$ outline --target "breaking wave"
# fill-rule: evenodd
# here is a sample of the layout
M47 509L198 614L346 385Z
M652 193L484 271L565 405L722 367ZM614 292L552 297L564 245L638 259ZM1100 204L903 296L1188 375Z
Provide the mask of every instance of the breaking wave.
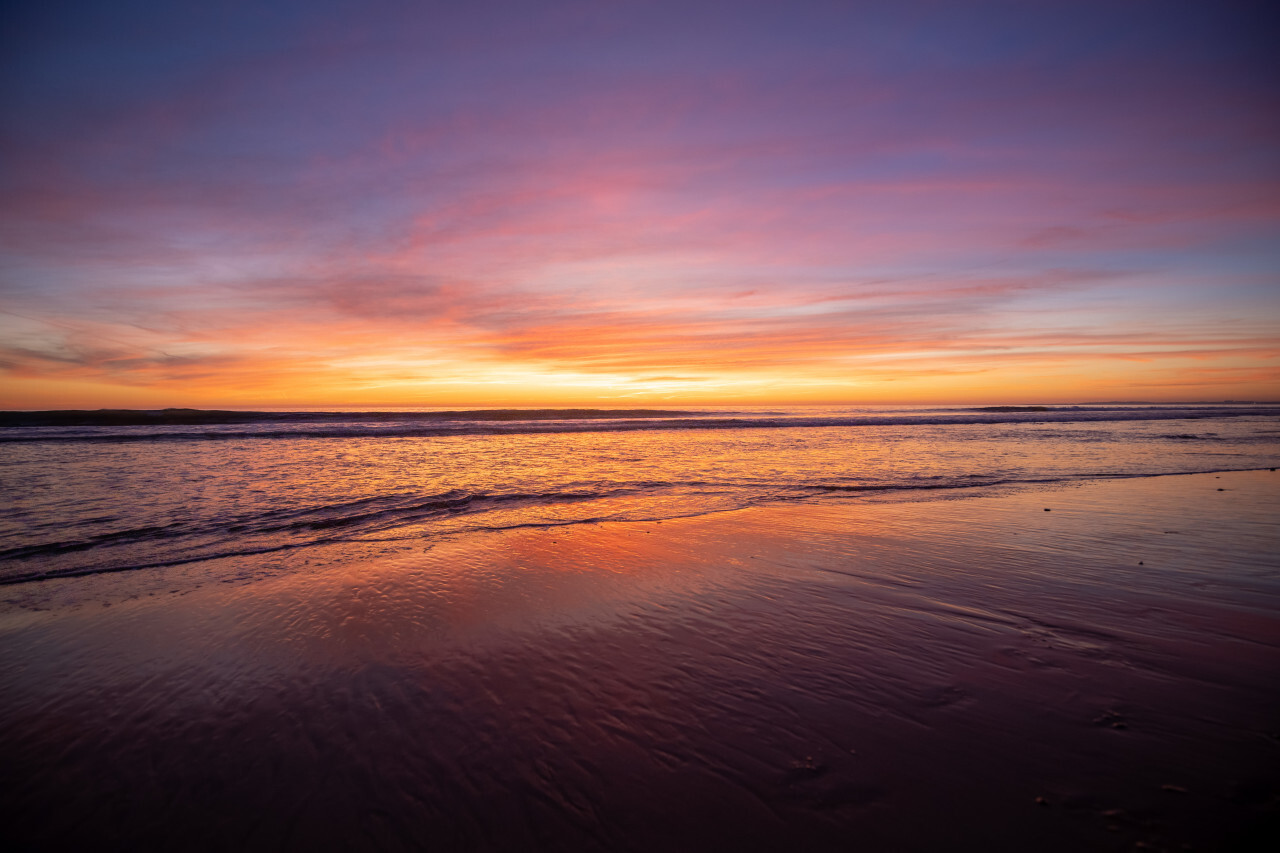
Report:
M1280 417L1280 406L1260 405L1225 406L1010 406L915 410L872 410L814 415L799 413L739 413L636 409L618 410L588 409L490 410L412 412L246 412L182 409L25 412L0 412L0 442L79 442L230 441L284 439L423 438L450 436L540 434L674 430L720 430L1043 423L1078 423L1266 417Z

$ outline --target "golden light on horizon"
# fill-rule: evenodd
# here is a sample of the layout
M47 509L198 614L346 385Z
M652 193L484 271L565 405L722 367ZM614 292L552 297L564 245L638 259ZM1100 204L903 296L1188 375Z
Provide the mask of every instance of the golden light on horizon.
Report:
M1236 44L1188 51L1154 43L1031 52L1018 62L957 37L899 56L848 20L839 51L797 10L795 41L750 37L729 27L708 51L642 26L601 40L558 32L551 47L517 37L482 72L452 49L421 51L391 27L382 52L314 50L286 38L262 59L270 74L253 76L231 41L179 57L133 32L65 51L55 29L29 33L30 44L14 84L27 93L10 118L0 219L0 407L606 404L614 400L691 404L908 403L1275 398L1280 390L1280 293L1275 248L1280 182L1271 166L1273 95Z

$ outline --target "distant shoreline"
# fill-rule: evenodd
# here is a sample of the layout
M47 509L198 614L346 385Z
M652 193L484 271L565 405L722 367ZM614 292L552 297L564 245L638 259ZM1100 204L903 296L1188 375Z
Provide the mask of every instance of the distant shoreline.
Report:
M0 427L149 426L336 423L357 421L372 422L432 422L465 421L488 422L581 420L628 420L743 416L754 418L760 414L746 406L743 411L715 411L703 409L512 408L433 410L270 411L180 408L149 409L45 410L0 410ZM1276 406L1280 403L1243 401L1170 403L1126 401L1048 405L936 406L925 410L961 413L1024 413L1081 411L1096 407L1145 406L1162 409L1177 407L1209 407L1250 405L1264 407ZM821 407L783 407L795 411Z
M343 412L206 410L185 408L170 408L158 410L110 409L86 410L0 411L0 426L119 426L278 423L321 423L357 420L420 421L469 420L477 421L630 419L680 417L709 414L703 411L638 409L498 409L431 411L355 411Z

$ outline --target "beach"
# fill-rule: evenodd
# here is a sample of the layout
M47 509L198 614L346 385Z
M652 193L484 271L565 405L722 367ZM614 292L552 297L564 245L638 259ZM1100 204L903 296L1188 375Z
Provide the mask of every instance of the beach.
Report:
M18 849L873 850L1262 850L1275 839L1280 780L1280 472L1261 470L1098 480L929 496L779 504L673 518L470 531L380 553L367 543L330 543L295 553L244 554L183 565L7 585L0 620L0 745L6 833Z
M364 853L1008 853L1280 851L1280 144L1274 16L1258 3L749 1L162 2L6 3L0 220L0 853Z

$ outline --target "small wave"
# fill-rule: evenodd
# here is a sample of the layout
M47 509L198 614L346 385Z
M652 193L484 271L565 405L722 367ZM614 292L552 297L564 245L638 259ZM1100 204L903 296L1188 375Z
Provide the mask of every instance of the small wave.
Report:
M425 422L463 422L628 419L687 417L706 413L686 410L624 409L498 409L431 411L305 412L270 412L168 408L160 410L132 410L124 409L19 411L0 412L0 427L210 425L273 423Z
M1045 412L1053 410L1049 407L1045 406L989 406L972 409L972 411L989 412Z
M113 531L77 540L45 542L0 550L0 560L21 560L149 542L156 543L168 540L193 540L201 537L233 535L247 537L331 530L341 528L358 528L362 531L375 531L447 516L490 511L496 508L518 504L547 505L587 501L638 492L642 487L613 490L539 493L470 493L455 491L425 497L400 495L380 496L354 501L294 509L239 515L202 523L175 523Z
M816 484L800 487L801 489L815 493L844 493L849 494L894 492L909 493L921 491L976 489L1008 485L1037 485L1070 482L1078 477L1026 478L1015 478L993 479L983 475L969 474L953 479L938 477L921 479L934 480L942 480L942 482L911 482L882 484ZM1100 475L1089 475L1087 479L1098 479Z
M230 549L220 552L203 553L164 560L137 563L99 564L37 570L0 576L0 587L40 581L91 576L170 567L222 558L250 556L277 552L326 543L322 541L292 543L256 548L244 548Z
M1280 406L1261 407L1137 408L1086 408L994 407L984 410L947 410L942 412L770 417L693 416L699 413L648 410L644 416L635 416L635 410L538 410L543 417L509 421L499 417L484 419L471 418L472 412L411 414L468 415L467 419L439 419L427 427L417 422L426 418L381 418L385 413L342 414L344 420L280 424L279 420L269 421L270 427L238 429L172 430L163 426L106 428L100 426L91 431L65 431L64 427L29 426L0 429L0 443L27 442L78 442L99 443L176 441L312 440L366 438L388 439L672 430L717 430L992 425L1222 419L1249 417L1280 417ZM568 417L584 412L597 413L589 417Z
M197 524L177 523L127 529L77 540L36 543L0 551L0 560L18 570L0 572L0 586L48 580L169 567L216 559L250 556L329 544L390 541L373 535L456 516L473 516L474 523L444 531L428 529L398 538L428 538L441 534L579 525L614 520L641 520L633 511L601 513L594 510L578 517L521 516L501 518L495 511L524 505L536 507L630 497L657 498L667 489L684 490L700 485L716 487L711 493L729 498L695 508L685 501L646 503L642 511L645 521L689 517L771 503L820 499L824 496L910 496L949 491L961 494L1000 486L1029 487L1098 479L1121 479L1241 470L1230 468L1207 468L1198 470L1152 474L1090 474L1045 478L993 478L970 474L950 479L925 477L915 482L755 485L749 488L707 483L637 483L615 489L532 493L469 493L455 491L434 495L386 495L327 505L271 511ZM93 563L57 566L48 563L59 555L95 550L101 558ZM155 560L156 544L164 548L169 557ZM18 567L33 560L43 564L26 571ZM131 552L130 545L145 547L142 552Z

